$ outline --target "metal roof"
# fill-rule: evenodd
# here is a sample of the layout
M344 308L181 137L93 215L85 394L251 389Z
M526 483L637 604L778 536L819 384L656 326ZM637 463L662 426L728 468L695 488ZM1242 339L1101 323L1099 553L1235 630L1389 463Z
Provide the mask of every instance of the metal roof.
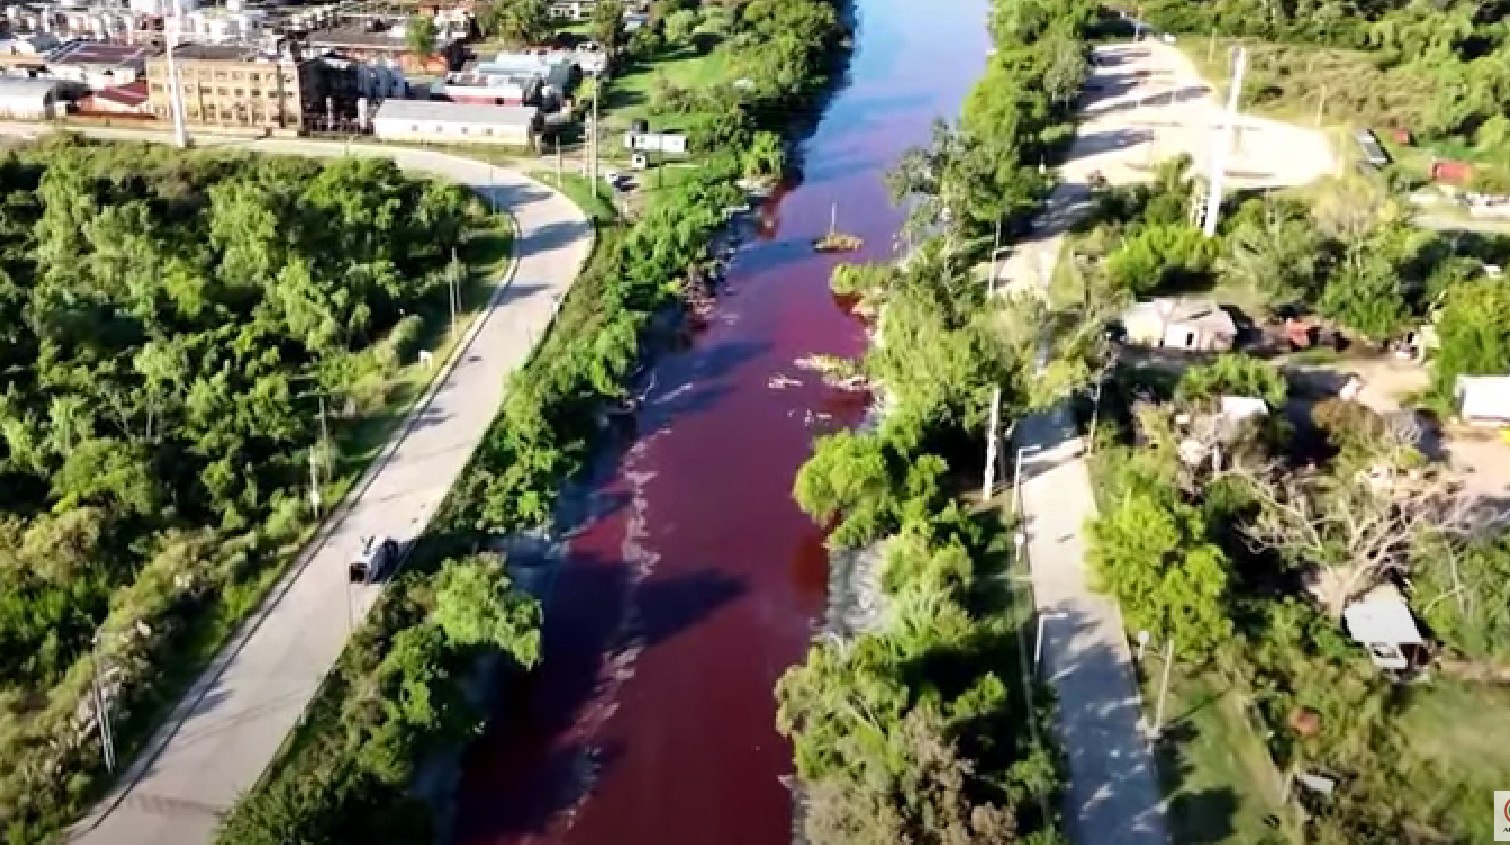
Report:
M506 106L460 103L430 100L387 99L378 107L374 120L429 121L520 127L532 127L538 116L538 109L531 106Z
M1457 383L1457 392L1461 401L1461 415L1466 419L1505 420L1510 421L1510 376L1459 376Z
M21 97L33 97L41 99L57 90L59 82L53 79L4 76L0 76L0 97L14 98Z

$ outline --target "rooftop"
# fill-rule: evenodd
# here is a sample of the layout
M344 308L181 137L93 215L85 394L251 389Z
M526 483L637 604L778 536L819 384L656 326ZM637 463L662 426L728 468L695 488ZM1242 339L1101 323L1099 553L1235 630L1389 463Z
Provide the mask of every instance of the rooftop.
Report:
M40 98L57 90L59 82L53 79L12 76L0 76L0 96L11 97L24 97L31 96Z
M1462 404L1461 413L1464 418L1477 419L1510 420L1510 375L1498 376L1460 376L1456 383L1457 392Z
M94 99L117 103L126 106L140 106L149 99L146 80L138 80L134 82L97 91L92 94Z
M1168 323L1176 323L1188 325L1198 325L1207 330L1236 335L1237 328L1230 315L1216 301L1203 299L1162 298L1134 303L1124 314L1124 320L1153 318Z
M144 46L121 45L82 40L67 43L48 54L47 60L53 64L91 65L97 66L114 67L141 63L152 51Z
M400 25L374 30L363 24L345 24L337 26L310 30L307 34L308 41L312 46L359 47L391 49L406 52L410 49L406 42L404 25ZM454 40L439 31L436 36L436 49L443 49Z
M433 121L518 127L531 125L538 119L538 108L527 106L497 106L421 100L387 99L379 107L375 115L376 120L390 119L394 120Z

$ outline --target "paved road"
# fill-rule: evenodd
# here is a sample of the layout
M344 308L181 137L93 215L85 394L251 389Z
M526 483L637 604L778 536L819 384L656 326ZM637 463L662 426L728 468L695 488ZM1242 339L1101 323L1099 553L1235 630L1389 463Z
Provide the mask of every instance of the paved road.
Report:
M517 263L512 282L503 287L474 325L455 362L364 478L346 516L334 526L328 541L275 589L267 604L195 685L124 781L125 787L78 825L74 841L88 845L201 845L211 840L220 814L257 781L346 643L353 615L360 619L378 597L378 587L348 588L345 566L361 535L382 532L406 540L420 534L485 433L502 400L507 377L525 362L590 251L592 227L572 202L522 175L486 164L431 151L353 147L354 153L390 156L401 168L435 174L467 185L513 213L518 222ZM226 141L261 151L319 156L341 155L342 146L301 140ZM35 133L36 126L0 123L0 134ZM142 137L142 133L100 132L105 137Z
M1070 775L1065 811L1069 837L1080 845L1162 845L1169 840L1156 770L1141 728L1141 705L1122 618L1118 604L1091 588L1085 563L1084 527L1096 512L1082 441L1065 406L1026 419L1016 428L1016 444L1022 451L1022 505L1036 609L1043 618L1042 669L1058 692L1057 732L1068 756ZM1200 163L1211 150L1212 127L1218 125L1220 110L1187 60L1174 47L1147 41L1096 48L1098 63L1089 82L1084 117L1059 184L1036 223L1033 240L1018 245L1003 267L1004 290L1042 295L1067 228L1085 212L1089 173L1099 171L1115 184L1146 179L1155 162L1186 151ZM1273 185L1304 183L1335 167L1330 148L1321 134L1245 115L1240 125L1247 127L1231 162L1240 183Z

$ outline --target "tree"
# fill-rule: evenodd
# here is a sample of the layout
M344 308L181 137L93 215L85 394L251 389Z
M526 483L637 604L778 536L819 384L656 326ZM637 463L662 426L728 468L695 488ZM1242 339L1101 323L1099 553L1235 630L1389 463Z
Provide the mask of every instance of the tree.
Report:
M493 0L483 7L479 22L485 33L512 44L525 45L537 43L545 39L553 30L547 0Z
M437 578L434 616L436 623L452 643L465 646L486 646L506 653L522 666L529 668L539 661L541 607L536 599L513 589L504 568L496 558L488 555L475 555L466 559L445 561Z
M1348 265L1341 268L1328 279L1323 289L1319 307L1322 314L1333 318L1367 338L1380 342L1386 340L1404 325L1409 310L1392 266L1385 260L1368 260L1362 265Z
M701 19L699 13L694 9L680 9L667 16L662 24L665 38L669 43L680 46L686 44L690 41L692 34L698 27Z
M1510 278L1486 276L1449 287L1435 321L1439 342L1432 364L1434 387L1441 396L1453 395L1457 376L1503 373L1510 370Z
M1204 237L1199 229L1184 223L1145 225L1127 238L1119 248L1107 257L1105 262L1108 275L1121 286L1140 295L1158 292L1174 288L1188 288L1200 283L1214 262L1216 245Z
M1431 534L1424 536L1412 551L1412 604L1435 635L1452 648L1471 659L1505 661L1510 658L1510 534L1502 531L1498 536L1476 540L1464 548Z
M1091 524L1088 556L1102 588L1116 598L1131 626L1172 638L1180 656L1195 658L1209 653L1231 635L1227 604L1229 562L1220 548L1206 539L1202 514L1195 508L1180 501L1172 490L1161 493L1156 489L1126 492L1119 504Z
M745 152L743 158L744 176L752 178L779 178L783 173L786 161L785 144L781 137L775 133L761 130L754 133L749 147Z
M1239 353L1223 354L1210 363L1189 367L1181 377L1176 389L1176 396L1182 400L1207 402L1228 395L1261 398L1274 410L1283 405L1287 391L1286 380L1278 368L1269 362Z
M607 54L611 57L623 46L625 5L623 0L598 0L591 13L589 21L589 31L594 39L599 43Z
M1234 284L1261 292L1271 304L1284 304L1297 301L1308 302L1315 299L1323 245L1309 221L1265 202L1261 217L1244 220L1225 239L1227 254L1217 260L1217 267L1222 276Z
M406 26L405 35L406 44L411 51L421 58L428 58L435 53L437 38L437 29L433 16L425 14L415 14L409 18Z
M1310 590L1331 618L1340 619L1348 604L1392 573L1409 573L1409 550L1413 542L1428 535L1458 548L1499 515L1484 513L1471 499L1451 491L1444 480L1415 481L1404 477L1377 478L1363 473L1342 479L1324 474L1297 475L1262 471L1241 471L1238 476L1257 504L1256 515L1244 529L1255 551L1274 551L1309 574Z

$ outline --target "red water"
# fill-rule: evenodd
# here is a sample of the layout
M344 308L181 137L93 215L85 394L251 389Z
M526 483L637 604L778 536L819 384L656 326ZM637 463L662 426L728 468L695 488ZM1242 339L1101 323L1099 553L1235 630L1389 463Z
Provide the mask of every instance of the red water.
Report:
M838 202L840 227L867 241L860 258L878 260L890 256L901 217L887 200L881 177L907 146L927 140L934 118L952 119L986 59L985 0L858 0L858 34L846 81L831 99L814 134L803 144L804 182L768 210L759 237L738 252L711 323L688 349L657 360L653 391L636 421L633 443L604 457L590 489L590 518L572 534L546 617L544 662L526 689L516 690L467 758L457 830L459 843L555 843L583 845L773 845L791 842L791 797L779 778L791 770L789 745L775 733L773 685L785 668L801 658L824 607L827 576L822 534L791 500L792 481L816 434L858 422L865 398L825 388L793 361L816 352L854 357L864 346L863 326L836 304L826 285L835 258L813 254L809 241L828 227L831 205ZM802 386L774 390L768 383L777 374L800 378Z

